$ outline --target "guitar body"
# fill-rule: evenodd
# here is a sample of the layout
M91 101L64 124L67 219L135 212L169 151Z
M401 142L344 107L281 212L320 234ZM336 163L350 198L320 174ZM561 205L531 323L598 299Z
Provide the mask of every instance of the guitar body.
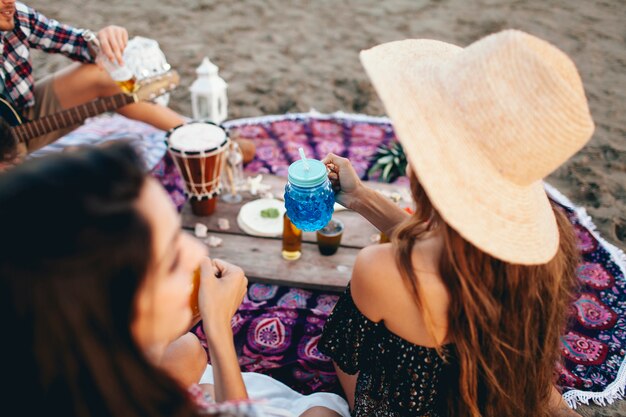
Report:
M14 109L12 105L6 100L0 97L0 117L8 124L13 127L21 125L25 120L25 119L21 117L18 111Z

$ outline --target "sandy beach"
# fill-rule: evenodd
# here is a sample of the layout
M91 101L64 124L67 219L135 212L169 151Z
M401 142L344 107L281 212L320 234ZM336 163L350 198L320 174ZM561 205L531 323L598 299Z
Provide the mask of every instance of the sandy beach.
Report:
M400 0L289 1L285 0L248 1L170 0L110 0L106 2L92 0L38 1L29 3L47 15L76 26L97 29L111 23L126 27L132 37L137 35L157 39L169 62L182 74L181 85L172 96L171 107L187 115L192 114L188 87L195 78L194 70L206 55L221 68L220 74L229 84L229 118L317 110L323 112L343 111L379 115L385 113L358 60L358 51L383 42L407 38L434 38L464 46L485 35L506 28L522 29L552 42L571 56L579 68L597 127L591 142L547 180L572 200L586 207L605 238L622 248L626 247L626 128L623 122L626 108L626 17L626 8L620 0L587 2L580 0L521 1L493 0L442 0L438 1ZM36 73L43 74L65 66L67 59L36 54L34 61Z
M585 206L594 219L603 236L623 249L626 245L626 131L623 121L626 105L626 11L621 1L543 0L519 1L495 0L465 0L431 1L409 0L291 1L281 0L251 1L165 0L161 1L111 0L105 3L93 0L40 1L29 3L48 15L80 27L99 28L109 24L125 25L131 36L139 35L157 39L170 62L182 75L182 85L172 96L171 107L185 114L191 113L188 88L195 76L194 70L204 56L209 56L221 69L221 75L229 84L229 117L234 118L316 109L322 112L344 111L380 115L385 113L358 60L358 51L382 42L406 38L434 38L464 46L485 35L506 28L519 28L551 41L570 55L579 68L597 127L591 143L547 179L572 200ZM43 74L66 65L65 58L37 55L34 60L36 73Z
M170 106L183 114L192 115L188 88L195 78L194 71L205 55L220 67L220 74L229 84L229 118L308 111L313 108L321 112L341 111L383 116L384 110L358 61L358 51L383 42L407 38L434 38L464 46L490 33L506 28L522 29L550 41L570 55L578 67L585 86L596 128L592 142L548 178L562 193L588 210L603 237L622 249L626 248L626 41L626 8L622 0L583 1L579 0L315 0L216 1L204 0L107 0L38 0L27 3L50 17L80 27L98 29L109 24L125 26L131 34L157 39L171 64L182 76L181 86L172 95ZM36 53L33 62L38 76L67 66L67 58ZM626 406L620 405L601 409L583 408L585 415L608 416L626 415Z

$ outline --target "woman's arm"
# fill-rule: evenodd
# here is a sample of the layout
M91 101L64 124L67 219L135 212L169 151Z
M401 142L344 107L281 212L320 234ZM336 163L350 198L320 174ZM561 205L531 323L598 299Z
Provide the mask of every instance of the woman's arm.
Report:
M561 395L554 386L552 386L549 399L551 411L553 416L558 417L580 417L580 414L577 413L568 406Z
M350 204L349 208L360 214L377 228L388 236L390 236L396 226L406 219L410 215L402 209L394 202L377 191L362 185L355 195Z
M351 412L354 408L355 397L356 389L356 385L358 378L359 373L352 375L346 373L333 361L334 368L341 387L342 387Z
M331 153L322 162L330 169L329 178L336 193L336 201L340 204L359 213L377 228L389 236L395 227L402 221L407 218L408 214L389 199L378 192L363 185L348 159L340 157Z
M185 389L194 384L198 384L203 374L207 367L207 355L199 340L195 334L187 333L168 345L165 350L162 358L158 366L163 369L179 382L181 386Z
M207 341L213 370L215 397L215 402L220 402L234 400L239 400L248 398L247 393L242 377L235 349L233 335L230 325L221 327L204 325L204 330L207 337Z
M212 266L208 259L202 266L201 281L199 295L199 303L201 315L203 319L203 328L206 336L214 374L216 402L245 399L248 397L238 363L230 321L245 295L247 286L247 280L242 269L236 266L220 260L214 260Z

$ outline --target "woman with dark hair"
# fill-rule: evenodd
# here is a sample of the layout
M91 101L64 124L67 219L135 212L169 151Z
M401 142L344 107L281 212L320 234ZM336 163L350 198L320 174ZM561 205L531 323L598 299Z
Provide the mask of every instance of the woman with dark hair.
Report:
M362 185L348 160L331 154L325 158L339 203L358 212L391 237L391 243L363 248L355 263L351 282L327 322L318 349L332 358L354 416L526 416L541 417L572 414L554 387L560 340L576 283L577 252L572 227L563 213L549 201L541 181L588 142L594 128L579 75L570 59L551 44L519 31L503 31L480 40L465 48L431 40L407 40L380 45L361 53L361 59L389 115L409 161L408 173L416 211L410 216L384 197Z
M168 345L174 340L180 347L193 345L180 338L192 321L189 305L191 275L195 268L202 264L200 307L214 363L217 401L246 398L233 346L230 320L245 293L246 279L241 269L222 261L207 259L205 246L181 231L178 215L162 188L142 172L142 163L129 145L118 144L102 149L81 150L29 161L0 175L0 220L3 244L0 253L0 326L12 342L2 343L3 374L10 382L4 391L2 409L6 415L120 416L191 416L200 414L185 389L157 365L167 358ZM201 350L188 355L187 369L198 379L206 366L206 354Z
M238 417L292 416L291 409L304 417L348 415L346 403L336 394L318 393L305 397L264 375L240 373L230 322L245 293L247 281L241 269L226 262L208 258L206 246L181 230L180 219L163 188L143 172L141 160L128 144L120 143L101 148L82 149L30 160L0 175L0 227L4 244L0 252L0 326L13 342L2 344L3 376L12 383L4 390L2 409L7 415L118 416L177 416L214 415ZM190 304L192 277L198 266L202 268L198 301L212 364L207 370L207 355L195 335L186 332L193 322ZM273 395L276 401L249 401L244 376L252 398ZM214 384L197 385L204 373ZM287 403L291 407L286 411L275 406Z

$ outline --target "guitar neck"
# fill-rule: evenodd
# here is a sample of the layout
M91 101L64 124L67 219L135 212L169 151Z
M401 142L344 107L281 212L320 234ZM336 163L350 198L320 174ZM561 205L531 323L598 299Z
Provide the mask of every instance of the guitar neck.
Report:
M26 141L53 131L72 126L80 123L86 119L108 111L112 111L136 101L135 96L121 93L109 97L101 98L92 101L39 119L34 121L30 121L18 126L13 127L13 133L18 135L22 140Z

